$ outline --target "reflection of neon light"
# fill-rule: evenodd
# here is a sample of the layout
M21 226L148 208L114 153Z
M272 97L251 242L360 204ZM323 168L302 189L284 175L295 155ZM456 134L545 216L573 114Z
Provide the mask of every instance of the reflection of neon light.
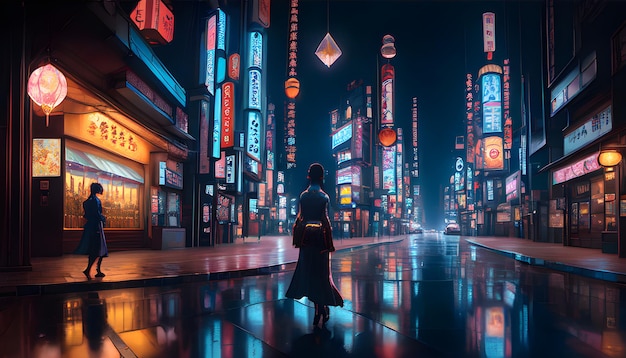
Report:
M504 341L505 317L503 307L490 307L485 310L485 334L484 343L485 355L488 357L505 357L504 347Z

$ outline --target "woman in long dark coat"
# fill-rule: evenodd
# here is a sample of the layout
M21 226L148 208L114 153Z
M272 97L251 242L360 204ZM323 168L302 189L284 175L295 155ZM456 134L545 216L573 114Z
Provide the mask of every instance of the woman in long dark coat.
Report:
M287 298L300 299L306 296L315 306L314 326L318 325L320 318L326 323L329 319L329 306L343 306L343 300L333 281L330 265L330 252L335 251L332 236L332 231L328 215L329 197L323 189L324 168L316 162L309 167L308 176L310 183L308 188L300 194L298 219L311 225L321 225L324 236L320 239L301 243L300 248L298 260L289 288L286 293Z
M88 279L91 279L90 271L94 263L98 258L97 267L97 272L96 277L104 277L105 275L101 270L102 259L108 256L108 252L103 229L105 218L102 214L102 205L100 199L96 196L103 193L103 188L101 184L97 183L92 183L90 187L90 196L83 202L84 218L87 219L78 248L75 251L76 254L88 255L88 263L87 267L83 272Z

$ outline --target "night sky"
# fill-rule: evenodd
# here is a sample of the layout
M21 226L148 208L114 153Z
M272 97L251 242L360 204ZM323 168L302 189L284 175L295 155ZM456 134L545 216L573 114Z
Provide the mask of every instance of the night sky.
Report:
M351 81L361 79L367 84L376 85L377 59L380 66L385 60L379 55L383 36L387 34L394 36L397 55L391 62L396 70L395 118L396 126L404 128L405 144L411 144L411 99L418 96L420 176L425 207L426 228L443 228L442 190L453 173L455 153L454 148L455 137L464 134L465 96L464 79L467 72L475 73L486 61L486 55L482 51L482 13L488 11L496 12L496 37L514 25L504 23L503 18L517 15L519 7L537 1L455 1L331 0L329 4L323 0L299 0L298 78L302 84L297 102L297 168L294 175L302 178L302 186L306 185L306 170L309 164L318 161L331 171L335 168L330 146L330 121L328 113L339 106L339 102ZM286 70L289 1L285 0L272 0L271 5L271 22L268 39L268 100L277 104L278 118L282 118ZM326 33L327 27L344 54L329 69L313 54ZM497 43L496 57L506 57L506 45L504 41ZM332 183L329 179L327 192L332 195Z

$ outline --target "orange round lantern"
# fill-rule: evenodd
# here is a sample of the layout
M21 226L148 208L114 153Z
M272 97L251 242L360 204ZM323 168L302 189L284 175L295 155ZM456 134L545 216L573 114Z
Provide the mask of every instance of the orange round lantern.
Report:
M299 93L300 85L300 84L299 80L294 77L290 77L289 79L285 81L285 93L288 98L292 99L296 98Z
M604 167L612 167L617 165L621 162L622 158L622 156L620 152L616 150L605 150L601 151L597 159L599 164Z
M388 147L394 144L395 143L397 138L396 133L392 128L388 127L384 127L379 131L378 135L379 141L383 146Z
M33 71L29 78L27 90L30 97L35 103L41 107L46 116L46 126L48 126L49 115L55 107L59 105L63 101L67 94L67 81L64 75L56 68L50 64L40 67Z

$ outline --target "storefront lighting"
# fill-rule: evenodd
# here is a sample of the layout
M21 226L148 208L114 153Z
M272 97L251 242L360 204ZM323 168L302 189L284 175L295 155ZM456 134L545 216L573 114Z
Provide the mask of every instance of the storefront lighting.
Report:
M293 99L297 97L298 96L300 87L300 83L298 79L294 77L291 77L285 81L285 93L288 98Z
M50 64L40 67L33 71L29 78L27 91L29 96L37 105L41 107L46 116L46 127L49 123L49 115L55 107L59 105L65 98L67 94L67 81L64 75L56 68Z
M606 167L613 167L617 165L621 162L622 158L621 153L617 150L613 149L606 149L601 151L598 157L598 162L601 166Z

